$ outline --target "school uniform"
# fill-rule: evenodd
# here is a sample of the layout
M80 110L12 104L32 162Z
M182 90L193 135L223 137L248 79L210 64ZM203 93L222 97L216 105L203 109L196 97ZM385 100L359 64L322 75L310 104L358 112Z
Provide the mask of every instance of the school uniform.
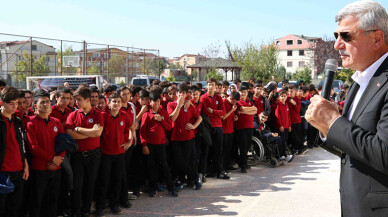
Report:
M289 136L289 141L292 145L292 148L299 151L303 148L302 133L301 117L300 113L301 109L301 99L297 96L293 98L288 97L286 101L287 104L289 108L291 127L292 129ZM294 105L289 101L292 99L295 101L296 105Z
M212 147L213 152L210 158L214 161L215 171L217 174L224 172L223 161L222 157L223 155L223 131L222 126L221 116L225 115L225 109L222 97L215 93L212 98L207 92L201 96L200 101L202 104L202 110L201 112L209 117L212 129L211 128L212 143ZM208 110L210 107L213 111L211 114Z
M93 198L96 179L97 176L101 158L100 143L100 137L88 137L90 138L76 140L79 146L78 151L71 156L71 161L74 177L74 188L72 194L72 211L73 215L86 214L90 212L91 203ZM88 114L84 114L81 109L75 111L70 114L66 122L65 129L74 129L75 127L92 128L96 124L100 124L102 128L104 125L103 118L101 112L93 108L92 108Z
M235 137L239 139L237 141L240 149L239 164L240 167L242 171L246 169L247 165L247 154L250 142L253 135L254 123L254 115L240 114L238 114L238 119L235 123L235 126L234 124L236 130ZM251 101L247 98L246 101L240 100L237 103L237 111L242 107L250 107L254 106L253 102Z
M188 180L194 180L197 176L197 172L195 166L195 155L196 157L195 148L195 135L193 130L186 130L185 127L187 123L194 123L199 116L199 112L193 105L186 109L184 106L180 108L180 112L176 120L172 124L171 136L172 146L172 150L173 158L175 162L175 166L181 178L188 174ZM177 106L177 102L176 101L168 103L168 114L171 115Z
M166 131L171 130L172 124L171 120L166 110L159 108L159 110L155 113L150 109L143 114L141 123L140 132L141 141L142 147L147 146L149 150L148 160L147 158L148 173L150 184L151 192L155 192L157 188L158 170L160 166L161 171L170 192L173 190L173 186L171 176L167 162L166 155L166 142L165 137ZM162 120L158 121L154 118L157 113L162 116Z
M27 125L27 131L28 145L32 158L30 167L33 172L33 179L31 199L32 204L30 210L30 217L38 217L45 215L55 217L57 213L57 206L60 189L61 177L61 172L60 170L61 166L57 166L54 170L48 170L47 165L52 161L55 156L59 156L64 157L65 152L57 153L55 151L55 137L60 133L65 133L62 125L58 119L50 117L46 120L41 118L39 115L35 115Z
M199 131L198 128L200 128L203 123L203 119L201 123L194 131L195 135L195 150L196 154L195 165L196 170L197 168L198 173L205 175L207 171L207 167L209 151L210 147L211 144L209 144L205 141L204 141L203 137ZM196 102L192 99L191 98L191 102L199 112L200 114L202 110L202 104L200 101Z
M223 165L224 169L228 169L231 165L230 159L231 157L231 153L233 142L234 129L233 125L235 112L234 110L226 119L222 120L223 130ZM226 114L227 113L232 109L233 105L226 99L223 100Z
M277 105L277 107L275 111L276 123L276 129L278 130L279 134L279 135L282 139L285 147L287 147L288 135L289 129L291 126L290 114L288 105L287 103L283 104L283 103L279 101ZM281 151L280 152L281 155L286 155L286 154L285 150ZM280 127L282 127L284 128L284 132L280 132Z
M21 202L23 197L24 183L22 176L23 176L23 172L25 159L25 153L22 132L22 121L13 114L12 121L0 114L0 174L5 176L9 176L12 182L15 186L14 192L7 194L0 194L0 216L18 216L18 213L21 206Z
M121 186L122 182L122 176L126 175L125 168L125 153L124 148L120 146L129 141L129 129L132 123L128 114L120 110L117 116L113 116L109 110L109 113L105 112L102 113L103 118L104 128L101 137L101 152L102 154L99 175L99 183L96 194L97 199L96 204L96 209L104 209L107 191L110 183L112 187L110 198L111 208L119 205L119 196L121 187L127 187L125 186Z
M52 113L51 111L50 117L58 118L63 125L64 126L68 117L72 111L70 108L66 107L63 112L60 110L57 104L56 104L51 107L52 109Z

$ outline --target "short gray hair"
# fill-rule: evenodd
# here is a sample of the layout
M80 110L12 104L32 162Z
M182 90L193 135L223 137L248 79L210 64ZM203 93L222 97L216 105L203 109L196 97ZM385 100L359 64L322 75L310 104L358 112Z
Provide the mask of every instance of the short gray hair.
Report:
M345 17L351 15L356 16L359 20L359 28L365 31L371 30L378 29L383 31L386 45L388 45L388 15L384 7L380 3L370 0L361 0L363 1L358 1L351 3L347 5L336 14L335 21L337 22L341 21Z

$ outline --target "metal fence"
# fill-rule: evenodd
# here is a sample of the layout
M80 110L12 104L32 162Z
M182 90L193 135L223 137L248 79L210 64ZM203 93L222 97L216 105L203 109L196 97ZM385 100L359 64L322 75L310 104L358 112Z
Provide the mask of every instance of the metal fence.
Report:
M4 33L0 33L0 79L4 80L10 85L21 88L25 88L26 76L33 76L77 75L101 75L107 82L116 84L127 83L137 74L146 74L160 77L161 70L160 61L160 53L158 49L150 49L88 42L84 41L76 41L29 36Z

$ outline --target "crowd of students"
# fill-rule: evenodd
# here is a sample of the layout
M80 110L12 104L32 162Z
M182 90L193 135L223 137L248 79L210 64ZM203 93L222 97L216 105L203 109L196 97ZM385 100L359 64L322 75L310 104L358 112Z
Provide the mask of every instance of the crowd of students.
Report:
M179 85L163 81L155 81L151 86L145 87L130 85L121 87L116 90L112 85L100 90L96 86L80 85L76 90L67 84L48 90L39 89L34 92L27 90L19 90L0 82L1 115L0 122L0 176L8 177L15 186L13 192L0 195L0 216L29 216L33 217L65 215L78 216L88 216L91 211L92 201L96 202L94 216L103 216L106 203L113 214L121 214L121 207L130 208L132 200L140 196L140 192L147 192L152 197L166 188L169 195L176 197L182 188L200 190L207 178L212 177L223 179L230 179L230 170L239 170L245 174L249 168L247 155L254 129L259 129L261 137L277 143L279 151L278 158L283 161L291 162L295 155L304 153L315 145L317 131L307 123L303 117L311 97L320 92L312 85L307 86L300 82L296 85L289 85L287 80L283 80L283 88L278 92L276 82L271 82L266 85L259 81L242 82L238 79L231 83L227 81L218 82L210 78L205 91L199 83L192 85L187 81ZM333 95L333 99L337 99L341 110L342 100ZM340 92L342 99L346 95ZM304 144L307 139L307 148Z

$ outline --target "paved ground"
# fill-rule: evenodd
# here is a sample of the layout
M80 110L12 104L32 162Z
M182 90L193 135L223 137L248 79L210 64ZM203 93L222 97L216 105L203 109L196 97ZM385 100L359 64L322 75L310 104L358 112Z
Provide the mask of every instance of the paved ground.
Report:
M137 216L152 217L161 216L165 217L172 216L232 216L263 217L325 217L340 216L340 209L338 185L340 163L338 158L320 148L316 148L301 156L296 157L293 162L277 168L271 168L264 163L249 170L247 174L236 172L231 173L231 180L226 181L209 178L200 191L189 189L182 190L177 198L169 197L166 192L158 193L157 197L150 198L146 193L132 203L132 208L123 210L122 216Z

